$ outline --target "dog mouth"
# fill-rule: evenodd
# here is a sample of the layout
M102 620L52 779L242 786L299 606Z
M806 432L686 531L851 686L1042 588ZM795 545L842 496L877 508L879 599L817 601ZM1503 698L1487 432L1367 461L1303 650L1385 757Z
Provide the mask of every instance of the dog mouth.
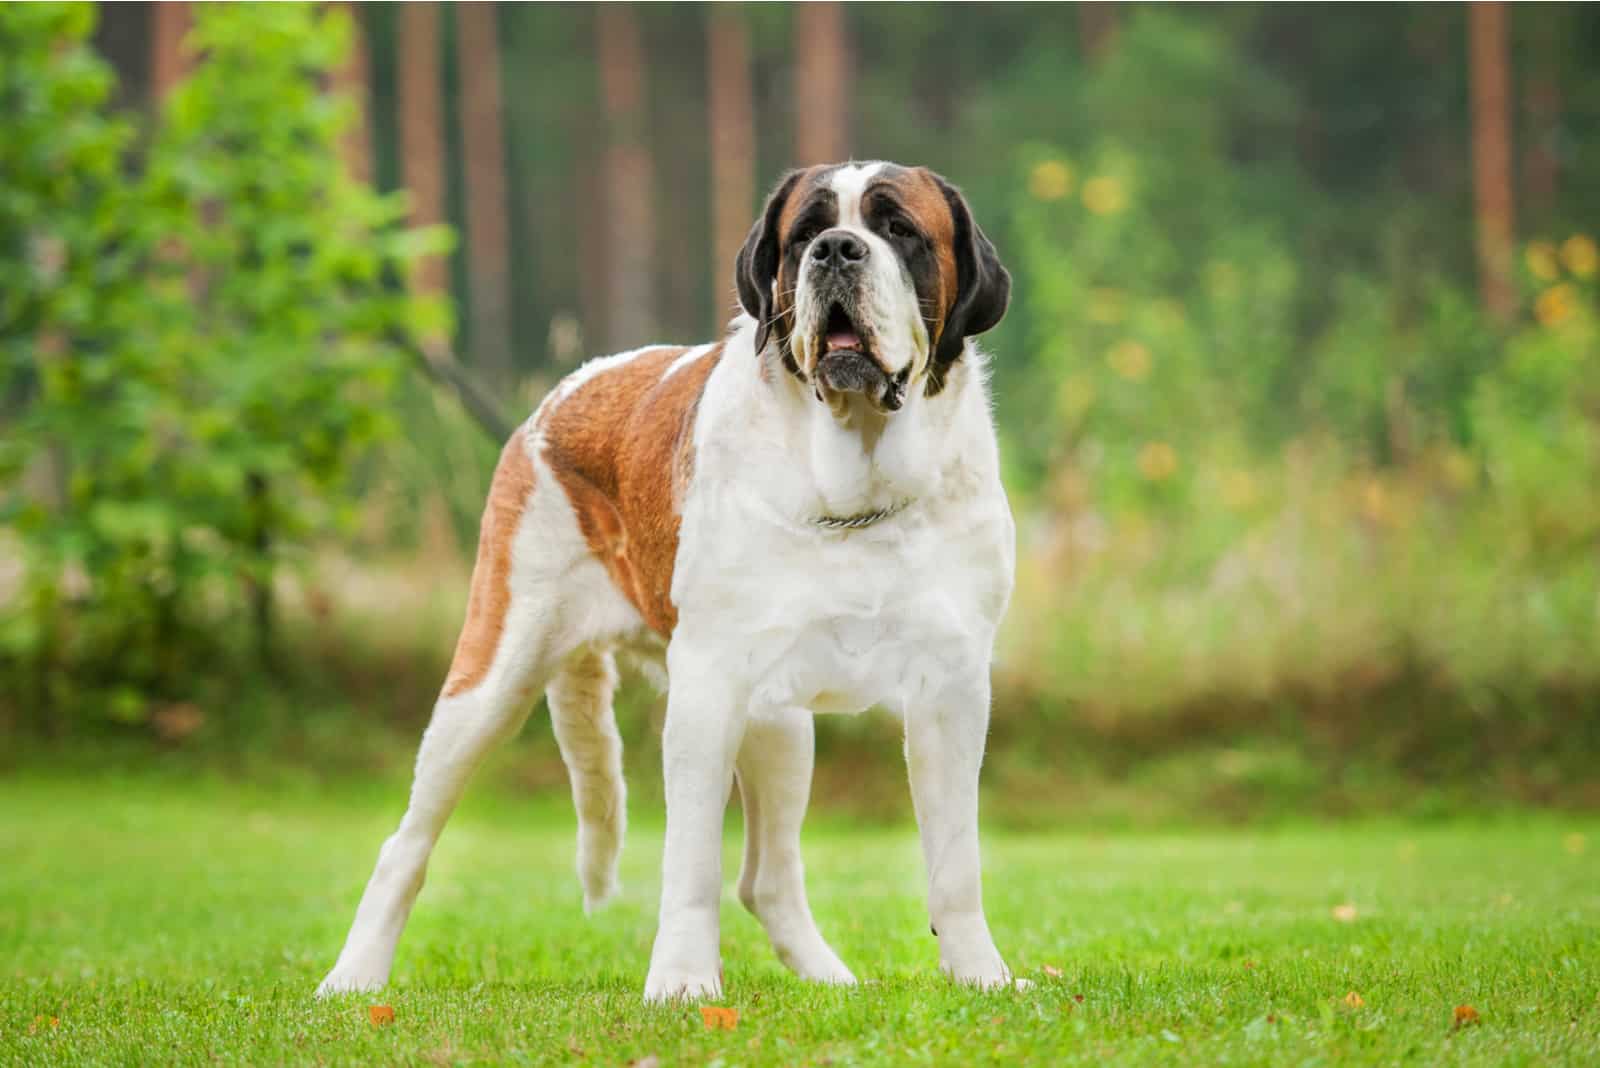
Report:
M830 306L822 333L822 343L819 347L823 360L839 355L855 354L865 356L871 355L863 336L863 331L859 328L850 314L840 302L835 301Z
M821 332L821 342L816 348L823 353L814 369L819 399L828 400L824 391L836 398L843 394L859 393L881 411L894 411L902 407L906 374L889 375L873 354L868 332L861 329L842 303L832 302Z

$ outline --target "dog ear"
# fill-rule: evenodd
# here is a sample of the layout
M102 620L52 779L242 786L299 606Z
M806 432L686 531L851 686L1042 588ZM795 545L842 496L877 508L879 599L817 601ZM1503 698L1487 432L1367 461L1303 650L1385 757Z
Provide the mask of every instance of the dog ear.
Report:
M735 281L741 306L758 322L753 346L758 354L764 349L769 333L774 312L772 292L779 265L779 219L790 194L804 172L793 170L784 175L769 198L761 215L753 225L736 261Z
M938 175L931 175L945 197L954 223L954 240L958 277L957 296L939 337L930 369L934 384L942 386L943 372L961 356L966 338L983 333L998 324L1005 314L1009 302L1011 283L1009 272L1000 262L994 246L974 220L969 207L961 191Z

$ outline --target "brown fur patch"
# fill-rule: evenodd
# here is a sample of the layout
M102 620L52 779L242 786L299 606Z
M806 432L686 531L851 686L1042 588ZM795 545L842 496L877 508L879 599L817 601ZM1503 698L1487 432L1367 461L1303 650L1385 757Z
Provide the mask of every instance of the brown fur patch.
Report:
M524 428L519 427L506 443L494 473L480 527L480 536L465 619L443 693L452 697L478 684L488 672L500 643L511 598L512 543L534 487L534 470L526 445Z
M888 181L894 186L904 207L928 237L936 253L939 278L938 315L934 319L929 334L930 344L936 348L945 323L956 301L959 288L959 275L955 252L955 222L945 196L927 169L922 167L901 171Z
M651 350L597 374L546 413L541 424L547 462L572 503L585 539L616 585L654 631L669 637L677 619L670 591L677 550L682 495L692 471L692 431L694 415L707 379L722 355L720 344L664 380L663 373L688 349L670 346Z

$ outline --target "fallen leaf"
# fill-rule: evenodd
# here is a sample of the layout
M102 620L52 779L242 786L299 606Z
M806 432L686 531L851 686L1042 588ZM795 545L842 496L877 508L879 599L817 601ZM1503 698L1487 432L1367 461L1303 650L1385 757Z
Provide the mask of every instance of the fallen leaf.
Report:
M1344 923L1352 923L1357 919L1358 913L1356 906L1351 903L1347 902L1332 907L1331 914L1336 921Z
M1586 836L1579 832L1573 832L1566 835L1563 840L1563 845L1566 852L1575 856L1580 855L1585 851L1587 844Z
M391 1024L395 1021L395 1010L389 1005L370 1005L368 1011L370 1023L374 1026L383 1026Z
M1243 967L1248 970L1253 970L1257 966L1255 961L1246 959L1242 963Z
M41 1014L35 1016L29 1027L28 1034L35 1034L42 1027L47 1026L52 1029L59 1028L59 1018L55 1017L47 1017Z
M991 1024L997 1027L1005 1025L1006 1020L1005 1016L996 1015L991 1018Z
M1078 1003L1083 1003L1085 1000L1085 995L1079 994L1074 995L1074 1001Z
M651 1054L630 1062L628 1068L659 1068L660 1060L656 1054Z
M1343 999L1344 1004L1351 1008L1359 1008L1365 1006L1365 1001L1358 992L1352 990L1347 993Z
M1477 1010L1469 1005L1460 1005L1454 1008L1452 1028L1458 1030L1464 1027L1475 1026L1480 1022L1480 1016Z
M174 702L160 708L151 716L151 725L160 740L170 743L180 743L201 729L206 723L205 713L199 706L189 702Z
M708 1029L723 1029L732 1030L737 1026L738 1018L738 1010L733 1008L714 1006L700 1006L700 1011L704 1025Z
M1058 979L1064 976L1062 970L1051 965L1044 965L1042 968L1043 973L1050 978Z

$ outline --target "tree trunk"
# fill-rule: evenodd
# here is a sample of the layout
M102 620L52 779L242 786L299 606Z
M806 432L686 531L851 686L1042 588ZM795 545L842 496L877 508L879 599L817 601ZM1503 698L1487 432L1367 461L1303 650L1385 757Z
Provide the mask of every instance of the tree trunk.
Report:
M1096 62L1111 54L1119 28L1119 16L1116 3L1103 2L1080 2L1077 6L1081 47L1086 57L1092 62Z
M708 124L710 132L713 295L715 322L719 325L738 308L732 280L734 261L751 224L754 207L755 136L748 35L741 11L724 6L712 8L708 15L707 65L708 69Z
M398 97L401 113L402 179L410 194L412 225L431 226L444 222L444 196L442 96L438 33L438 4L430 1L402 4L398 32L399 73ZM442 256L431 256L418 263L413 283L420 292L434 296L447 290L446 265Z
M657 325L654 291L655 220L652 206L653 163L646 141L647 118L644 98L646 71L636 14L630 4L601 4L596 13L598 63L606 131L606 202L605 207L609 314L605 324L608 348L639 346L649 341Z
M1524 111L1527 123L1526 154L1523 162L1525 227L1547 223L1555 207L1559 189L1560 163L1556 145L1559 136L1562 106L1561 86L1557 76L1562 26L1551 10L1535 24L1534 55L1527 77L1524 101Z
M1510 87L1505 5L1499 2L1471 3L1468 8L1472 111L1472 142L1476 212L1477 254L1483 303L1492 316L1502 323L1508 322L1515 311L1516 300L1512 280L1514 213L1511 171L1510 120Z
M151 87L153 100L158 103L185 73L186 63L182 50L182 40L189 27L190 15L187 3L179 0L151 5Z
M836 162L850 158L849 110L851 94L851 64L842 4L829 1L799 4L793 8L796 61L793 99L798 102L795 115L795 161L798 166Z
M373 180L370 72L362 6L356 3L345 2L340 5L349 17L351 28L351 40L345 62L332 72L333 90L352 102L355 112L341 139L341 153L348 173L362 184L371 184Z
M465 213L472 357L491 382L508 386L513 378L510 313L510 255L497 4L470 1L454 6L461 89L460 99L466 193Z

